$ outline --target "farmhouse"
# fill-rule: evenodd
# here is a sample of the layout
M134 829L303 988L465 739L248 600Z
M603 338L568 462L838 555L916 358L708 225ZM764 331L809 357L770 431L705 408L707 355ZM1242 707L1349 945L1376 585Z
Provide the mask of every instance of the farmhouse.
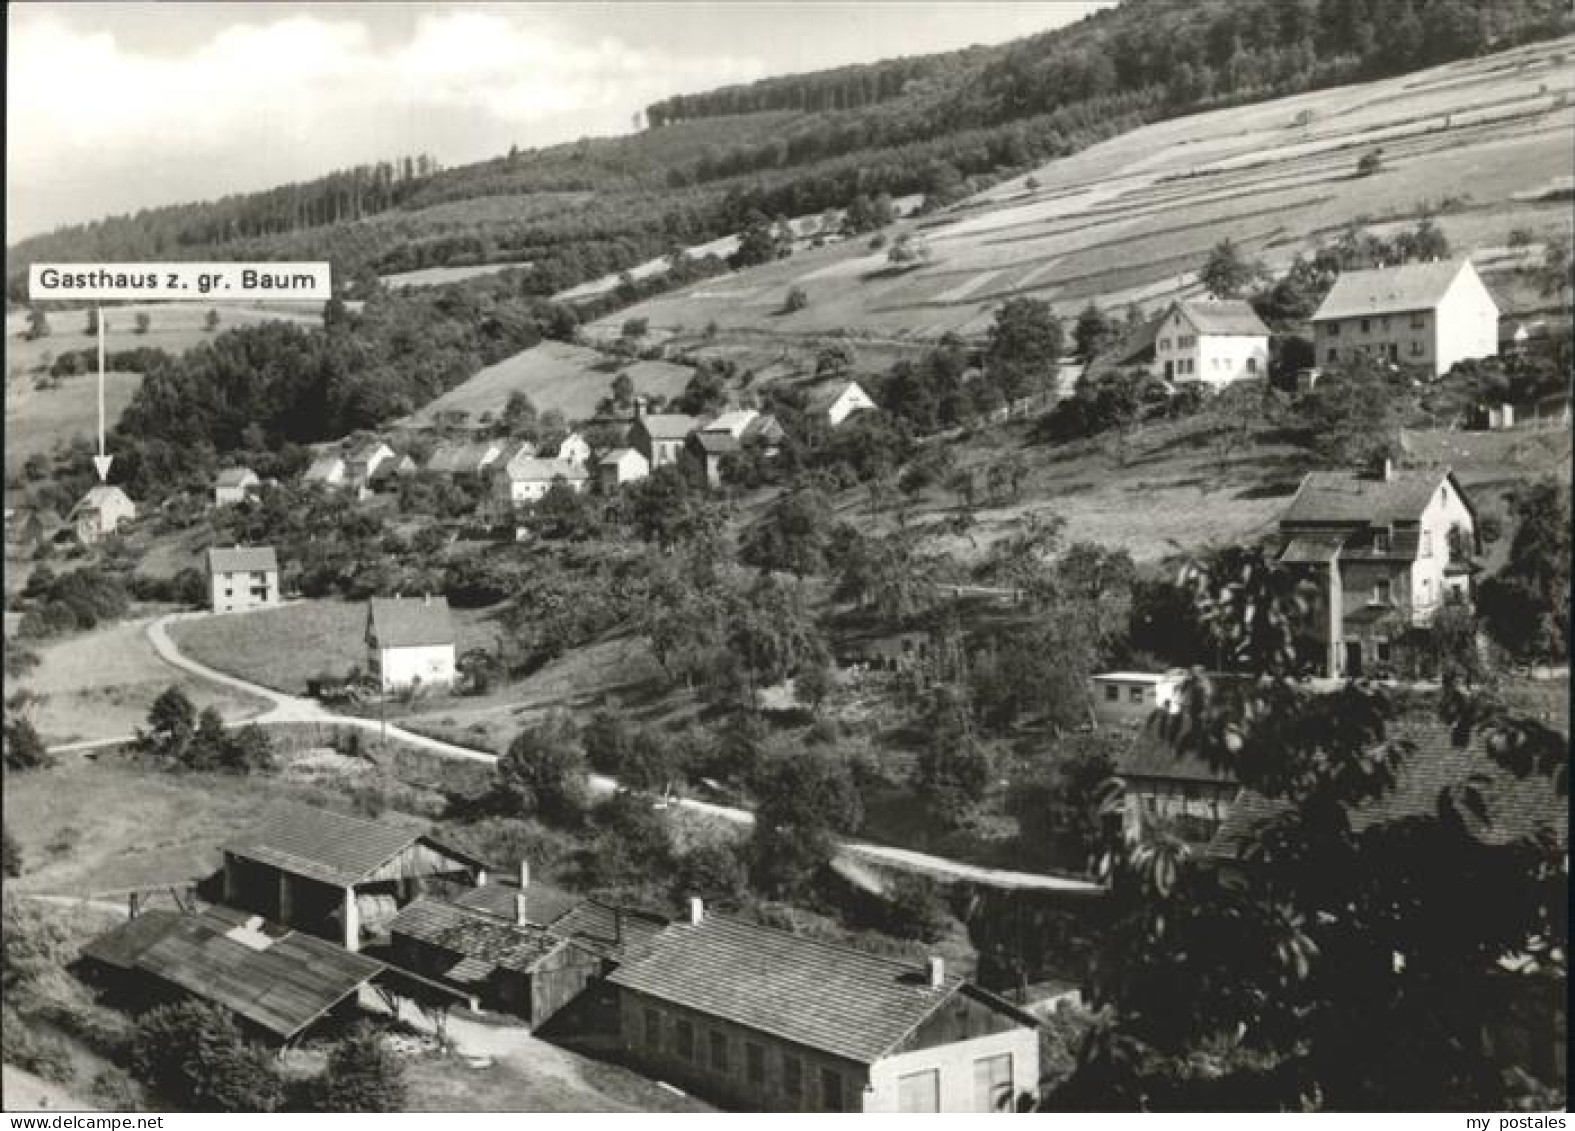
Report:
M1157 325L1152 374L1180 384L1196 382L1217 387L1238 380L1268 375L1269 331L1246 301L1238 300L1209 301L1193 299L1174 302Z
M545 496L555 482L563 482L567 488L577 493L586 490L590 476L583 462L555 459L526 457L513 460L493 474L493 499L496 509L501 513L511 512L514 507L539 500Z
M1472 556L1478 551L1475 511L1453 474L1447 469L1396 470L1388 459L1373 473L1313 472L1306 475L1280 522L1281 561L1304 569L1316 584L1315 641L1325 674L1353 677L1391 662L1391 636L1428 620L1445 601L1468 601L1471 593Z
M116 533L122 525L136 519L136 506L119 487L100 483L91 488L67 516L67 524L71 526L78 540L84 544L95 544Z
M694 432L689 435L685 443L685 457L693 462L702 472L708 485L715 488L721 484L721 462L727 455L739 453L741 447L738 440L726 432Z
M875 403L856 381L846 381L828 387L811 396L809 410L811 414L823 418L833 428L837 427L853 413L878 407Z
M397 457L392 447L381 441L373 440L365 443L352 452L346 462L346 475L349 481L358 487L364 487L370 484L381 466Z
M604 490L609 490L621 485L646 478L649 474L650 466L645 456L634 448L625 447L612 450L602 457L597 466L598 481Z
M688 436L699 428L699 421L692 416L681 414L642 414L637 416L630 428L628 441L647 461L652 471L678 461Z
M469 885L486 881L486 865L426 835L380 821L294 804L280 807L222 849L224 902L320 937L339 940L346 950L357 951L367 940L381 938L400 907L423 894L427 886L440 881Z
M342 457L332 454L326 454L313 460L303 475L303 484L320 484L326 486L342 486L346 479L346 463Z
M613 972L608 980L617 993L620 1043L627 1054L655 1074L728 1104L750 1111L998 1112L1020 1091L1036 1087L1039 1073L1037 1024L1029 1014L947 972L939 958L925 967L714 915L694 899L688 920L663 929L645 952Z
M280 601L279 567L274 549L270 546L258 547L214 547L207 550L206 561L212 610L217 614L278 605Z
M1186 676L1185 671L1173 670L1165 673L1113 672L1094 675L1090 679L1094 715L1097 722L1104 726L1143 724L1159 709L1173 710L1175 698Z
M1146 726L1134 738L1132 744L1115 759L1115 771L1123 786L1123 822L1126 829L1134 832L1144 818L1158 818L1186 843L1200 847L1210 844L1230 814L1240 788L1232 774L1212 767L1194 753L1178 750L1160 736L1154 726Z
M248 494L257 490L260 485L260 479L251 469L242 467L225 469L220 471L215 481L214 500L216 506L230 505L242 502Z
M150 909L87 943L79 954L84 968L118 990L132 993L148 1003L190 997L213 1003L233 1013L252 1034L266 1041L287 1045L330 1018L354 1014L358 992L386 970L382 963L307 934L228 907L214 906L197 915Z
M383 692L430 687L451 688L456 678L455 635L447 598L427 596L419 599L373 599L369 604L366 638L368 653L368 670L379 682Z
M1441 375L1461 360L1496 356L1498 345L1498 307L1468 258L1343 272L1311 319L1318 362L1325 365L1366 355L1385 361L1426 367L1434 376Z
M579 432L571 432L558 444L555 459L562 461L583 465L591 459L592 451L589 443Z

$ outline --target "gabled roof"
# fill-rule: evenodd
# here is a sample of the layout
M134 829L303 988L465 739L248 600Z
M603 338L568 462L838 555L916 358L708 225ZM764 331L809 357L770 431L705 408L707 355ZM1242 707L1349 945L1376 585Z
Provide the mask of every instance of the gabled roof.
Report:
M1136 781L1153 779L1226 785L1236 784L1234 774L1210 766L1200 757L1190 751L1181 751L1163 738L1153 723L1140 728L1131 745L1115 759L1116 776Z
M370 626L379 648L428 646L454 644L456 639L446 596L415 598L374 598L369 603Z
M337 472L342 474L345 462L341 456L329 454L317 457L313 460L304 474L306 480L324 479L330 477Z
M466 445L458 442L447 441L436 444L425 465L428 470L439 472L453 472L458 468L466 450Z
M134 967L190 994L222 1006L283 1040L289 1040L386 968L380 962L314 937L287 930L224 908L214 908L200 915L181 915L135 956Z
M1129 330L1112 346L1091 360L1082 375L1087 379L1092 379L1125 366L1153 358L1159 329L1165 318L1165 312L1147 319Z
M583 897L540 882L532 882L527 889L526 912L527 922L543 927L551 925L585 901ZM468 888L453 897L452 902L459 906L512 921L515 914L515 900L520 891L517 885L498 883L488 883L478 887Z
M739 451L741 447L739 440L728 432L697 432L690 435L687 442L696 446L708 455L720 455Z
M591 900L583 900L550 925L552 933L580 944L583 948L621 963L635 960L648 954L653 942L668 924L667 920L657 915L629 908L616 907Z
M512 482L552 481L560 476L567 480L578 480L587 478L588 474L583 464L571 460L551 458L521 457L498 469L496 474Z
M685 414L648 413L635 419L635 426L642 426L654 440L681 440L699 427L699 419Z
M470 980L478 980L493 968L527 974L544 958L566 944L566 940L539 926L529 925L522 927L493 915L433 899L421 898L403 908L388 926L391 934L402 935L480 962L490 969L470 971Z
M356 462L368 462L381 455L391 456L395 454L392 449L382 440L373 439L365 442L351 452L349 458Z
M233 547L212 547L207 552L209 573L264 572L278 572L278 563L274 548L270 546L246 547L237 545Z
M126 494L117 486L100 483L92 487L73 508L68 517L73 518L82 512L104 509L108 507L134 508L134 505Z
M242 467L238 468L227 468L220 471L216 479L216 485L220 487L241 487L257 480L257 475L249 468Z
M808 405L811 411L817 413L827 411L851 391L856 390L867 399L874 401L858 382L851 380L843 380L811 392L808 399Z
M1431 262L1342 272L1312 318L1314 322L1333 319L1408 312L1434 309L1443 298L1459 274L1470 266L1467 259L1452 259Z
M1188 299L1176 302L1172 308L1179 311L1197 330L1199 334L1231 336L1268 336L1270 332L1246 300L1216 300Z
M246 832L221 847L225 853L266 864L288 872L340 886L356 883L413 845L421 842L466 865L479 865L479 861L446 846L422 832L373 819L337 813L309 806L291 804L277 807Z
M631 455L637 457L644 463L645 457L637 449L622 447L610 451L599 459L599 465L610 466L620 464Z
M930 986L925 971L914 964L709 914L697 925L682 923L668 926L652 939L648 953L621 967L608 978L615 985L865 1065L878 1061L964 986L963 978L948 974L937 989Z
M707 433L724 432L735 436L741 436L760 414L754 409L735 409L721 413L704 426L702 431Z
M1423 512L1440 486L1447 483L1470 511L1470 503L1450 469L1436 468L1396 469L1388 480L1380 474L1343 471L1314 471L1306 475L1281 519L1282 525L1384 525L1400 522L1419 523Z
M1448 727L1436 720L1411 718L1389 728L1391 737L1410 741L1415 747L1397 774L1396 787L1384 797L1348 811L1353 831L1359 832L1406 818L1436 816L1441 794L1446 787L1462 787L1473 775L1480 775L1480 792L1488 819L1485 823L1468 816L1468 831L1484 844L1499 845L1530 835L1543 826L1553 830L1562 845L1568 842L1569 814L1566 799L1559 796L1546 778L1536 775L1518 778L1492 760L1480 738L1468 746L1456 746ZM1244 790L1217 834L1210 852L1216 855L1235 855L1255 824L1285 811L1285 803Z

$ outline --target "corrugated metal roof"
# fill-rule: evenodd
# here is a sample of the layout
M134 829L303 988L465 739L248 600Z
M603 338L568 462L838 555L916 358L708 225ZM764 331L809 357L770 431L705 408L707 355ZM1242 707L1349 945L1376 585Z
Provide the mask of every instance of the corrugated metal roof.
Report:
M287 1041L384 969L383 964L325 941L295 932L287 933L261 950L229 936L237 928L225 917L207 914L177 917L177 923L137 957L135 967L202 999L218 1004Z
M207 553L209 573L258 572L278 572L278 563L274 548L270 546L252 547L235 546L231 547L211 547Z
M685 923L668 926L651 941L649 953L619 968L608 979L616 985L865 1065L877 1061L964 985L962 978L948 974L939 988L931 988L925 971L912 964L721 917L708 915L698 926Z
M183 916L179 912L154 909L145 911L88 942L79 950L82 957L92 959L106 965L124 969L130 969L142 953L176 927Z
M542 927L529 925L521 927L492 915L425 897L407 905L389 925L390 934L410 938L468 958L480 960L497 967L521 973L529 973L538 962L567 943L564 939Z
M434 597L385 599L375 598L370 601L369 613L373 632L380 648L442 645L456 643L447 597Z
M1232 336L1267 336L1270 332L1247 301L1241 300L1214 300L1188 299L1175 304L1190 323L1202 334Z
M357 882L420 840L466 864L479 863L417 831L373 819L341 814L309 806L288 804L275 808L244 834L223 846L223 851L296 874L343 886Z
M1454 259L1423 263L1342 272L1312 318L1313 322L1342 318L1401 313L1433 309L1443 298L1461 271L1469 266L1468 260Z

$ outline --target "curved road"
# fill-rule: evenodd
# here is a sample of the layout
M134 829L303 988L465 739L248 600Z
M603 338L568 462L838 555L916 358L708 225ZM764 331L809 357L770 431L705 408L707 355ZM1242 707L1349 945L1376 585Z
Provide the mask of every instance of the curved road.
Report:
M305 723L355 727L380 733L385 725L376 720L331 712L314 700L282 693L213 669L182 653L166 629L172 621L205 617L207 613L170 614L149 623L146 634L155 651L163 661L203 679L267 700L272 706L262 714L231 725ZM843 851L869 862L926 875L941 880L966 881L999 888L1054 891L1095 895L1103 890L1100 884L1076 878L982 867L912 850L849 840L842 845ZM433 739L390 723L385 730L390 737L441 756L490 763L497 762L497 755ZM755 817L751 811L683 797L671 803L738 824L752 825ZM588 784L597 793L612 793L621 787L615 779L591 773ZM52 749L61 753L123 744L128 738L73 744Z

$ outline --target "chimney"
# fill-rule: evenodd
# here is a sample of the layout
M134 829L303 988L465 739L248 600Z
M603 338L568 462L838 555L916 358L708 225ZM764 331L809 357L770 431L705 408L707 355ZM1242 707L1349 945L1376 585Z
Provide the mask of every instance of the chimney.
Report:
M689 925L698 926L703 922L704 916L704 907L703 900L698 897L691 897L689 901Z
M514 915L515 925L522 928L528 926L527 901L525 890L521 890L515 894L514 903Z
M928 983L931 988L939 989L943 986L945 979L945 968L944 959L938 956L930 956L927 961L928 973Z
M1394 477L1394 466L1392 457L1387 455L1382 459L1381 470L1383 481L1388 482L1392 481Z
M641 396L636 396L633 401L633 410L635 418L643 417L646 413L647 405L647 401L645 397Z
M613 908L614 914L614 926L615 930L614 941L615 945L621 946L623 939L623 909L620 905Z

